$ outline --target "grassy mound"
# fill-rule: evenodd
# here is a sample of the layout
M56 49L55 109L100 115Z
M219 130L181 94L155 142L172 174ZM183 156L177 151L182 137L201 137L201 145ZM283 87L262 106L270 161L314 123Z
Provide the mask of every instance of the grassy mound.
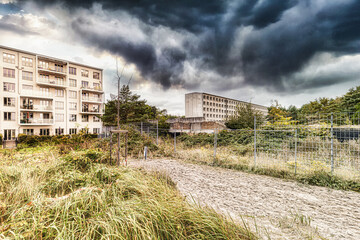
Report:
M29 148L10 152L8 150L0 152L1 165L0 170L0 238L51 239L253 239L257 238L248 229L241 227L219 215L212 210L189 204L184 199L178 192L169 178L161 173L148 174L144 172L124 167L118 168L100 163L101 153L90 150L74 152L60 156L56 147L47 147Z

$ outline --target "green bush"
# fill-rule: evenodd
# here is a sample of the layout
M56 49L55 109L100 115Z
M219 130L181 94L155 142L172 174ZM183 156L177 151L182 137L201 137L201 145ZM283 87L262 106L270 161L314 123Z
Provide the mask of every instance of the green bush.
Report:
M69 135L65 135L45 136L33 135L19 134L18 137L19 148L40 146L45 143L50 144L48 143L61 144L71 144L74 149L78 149L80 145L80 144L85 142L85 140L90 140L96 138L97 138L97 134L91 134L81 133L79 134Z
M0 146L3 145L3 136L4 135L0 134Z
M87 170L92 164L97 162L98 163L108 159L106 159L106 155L98 150L91 149L89 150L81 151L75 152L75 151L68 154L63 157L64 160L72 165L77 169L82 170Z

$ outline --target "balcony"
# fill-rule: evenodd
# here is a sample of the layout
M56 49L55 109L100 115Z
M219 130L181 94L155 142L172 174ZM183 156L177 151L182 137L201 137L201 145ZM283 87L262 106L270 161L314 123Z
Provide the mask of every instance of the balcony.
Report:
M53 110L53 106L34 105L28 104L30 105L21 105L20 107L20 111L27 111L32 112L30 111L37 112L52 112Z
M103 114L103 111L100 109L92 109L82 108L81 114L97 115Z
M20 125L53 125L54 123L54 119L39 119L29 118L27 119L20 119Z
M21 97L40 98L38 99L53 99L53 94L50 92L41 91L31 90L22 90L20 94Z
M102 103L102 98L92 97L90 97L82 96L82 101L85 102L89 102Z
M48 67L38 66L38 71L40 72L49 73L57 75L66 75L66 72L65 68L61 67L50 67L50 66Z
M88 86L81 86L81 90L84 91L92 92L103 93L103 91L101 87L94 87L92 88Z
M56 87L60 87L64 88L68 87L66 85L66 81L64 80L54 79L42 78L38 78L37 83L39 85L43 85Z

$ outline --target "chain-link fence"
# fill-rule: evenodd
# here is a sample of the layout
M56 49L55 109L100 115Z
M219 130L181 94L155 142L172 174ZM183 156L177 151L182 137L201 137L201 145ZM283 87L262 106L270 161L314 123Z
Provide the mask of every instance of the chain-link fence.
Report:
M240 168L244 166L251 167L272 168L283 171L296 173L308 173L316 171L323 171L340 173L344 175L360 175L360 147L359 143L360 129L360 115L356 113L337 113L312 116L305 116L294 119L287 118L271 119L260 125L254 124L254 129L213 130L210 134L208 129L200 129L194 130L190 133L176 129L160 129L157 123L131 123L130 125L142 134L152 137L157 144L163 144L162 137L173 138L172 146L177 156L197 161L202 161L225 164L235 168Z

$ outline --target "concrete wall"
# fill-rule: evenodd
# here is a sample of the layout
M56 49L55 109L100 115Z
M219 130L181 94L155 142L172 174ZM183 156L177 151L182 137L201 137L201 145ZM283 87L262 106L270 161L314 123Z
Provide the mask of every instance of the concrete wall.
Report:
M188 117L203 117L202 98L202 94L195 93L191 93L189 94L185 94L185 116Z

